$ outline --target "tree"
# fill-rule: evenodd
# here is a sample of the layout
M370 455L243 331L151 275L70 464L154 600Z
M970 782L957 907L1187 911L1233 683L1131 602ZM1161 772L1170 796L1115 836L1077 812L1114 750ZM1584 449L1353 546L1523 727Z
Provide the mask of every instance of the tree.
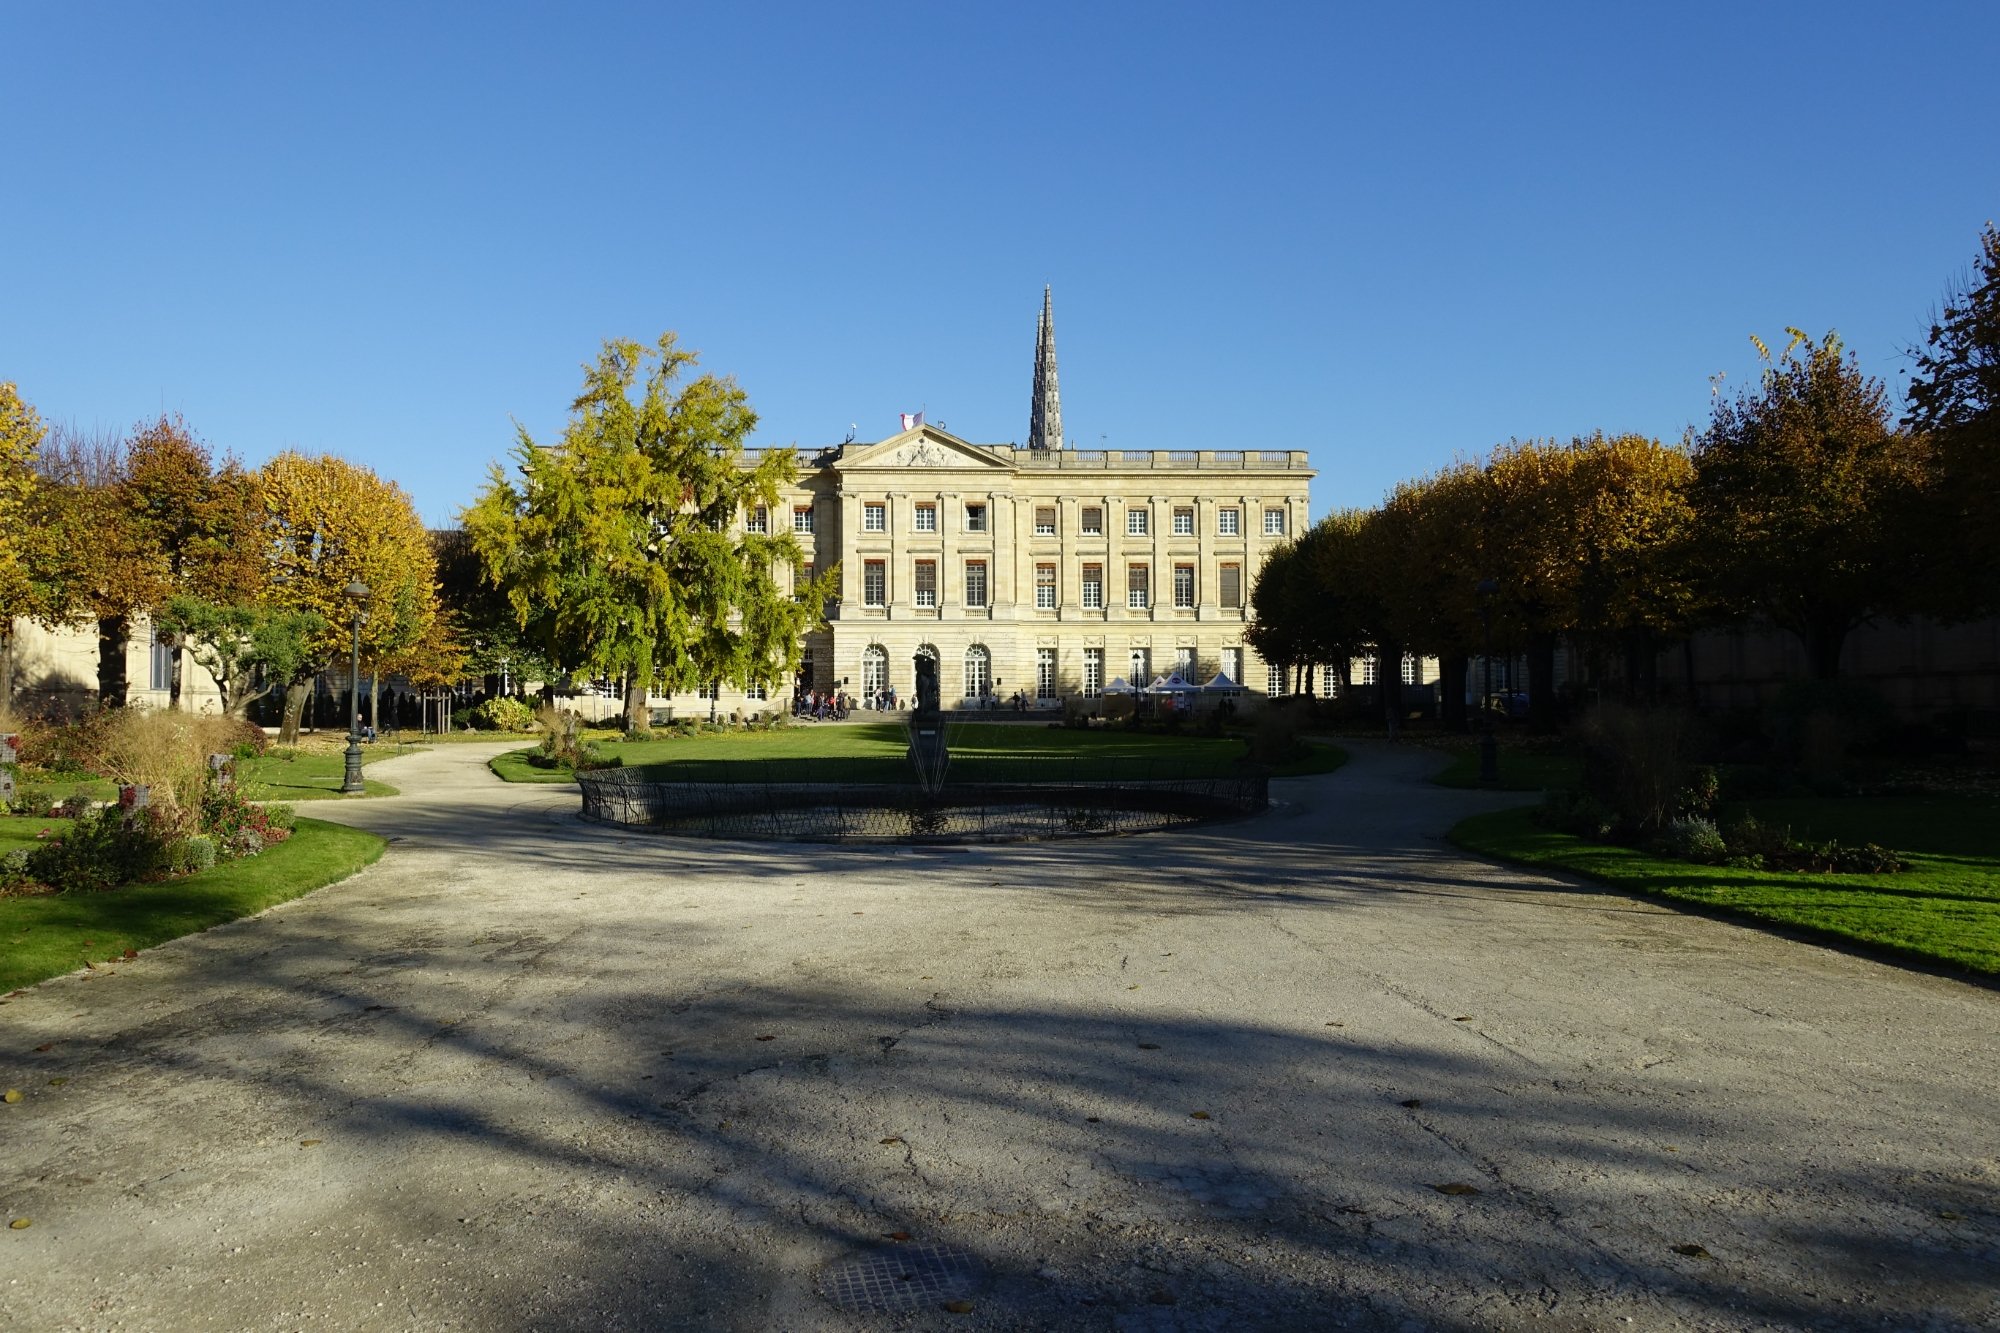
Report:
M225 716L242 717L250 704L300 675L308 666L310 645L323 636L325 620L313 612L278 610L254 605L210 603L187 594L177 594L155 613L157 623L213 678Z
M1851 630L1876 618L1907 616L1917 604L1915 533L1900 518L1912 511L1926 479L1929 458L1923 441L1894 431L1881 382L1866 377L1833 332L1817 343L1793 328L1790 342L1779 357L1753 338L1764 364L1758 387L1716 402L1710 424L1694 441L1694 503L1706 576L1722 608L1763 617L1801 639L1814 678L1836 677L1842 648Z
M432 542L405 493L370 470L329 455L311 457L288 451L266 462L259 477L265 512L265 549L270 568L269 605L316 616L321 627L307 637L306 653L287 682L281 738L294 743L313 675L347 657L356 613L364 614L360 637L364 659L378 664L427 636L438 614ZM357 579L371 590L365 607L358 607L346 588Z
M807 578L803 553L791 535L745 532L737 520L748 506L777 504L779 488L797 477L795 450L767 450L752 464L742 445L757 420L736 382L709 374L681 383L698 359L668 332L650 350L633 341L608 341L586 373L561 442L545 447L520 430L516 450L518 484L495 464L487 485L461 519L490 583L504 592L519 624L559 672L626 679L628 726L643 729L647 694L713 680L771 686L788 681L799 663L802 633L823 621L825 600L837 590L838 568Z
M21 398L13 382L0 382L0 710L11 708L14 686L13 627L16 617L34 616L39 610L37 594L31 575L28 542L34 515L31 503L36 483L36 457L47 431L34 408Z
M1430 477L1398 485L1371 518L1366 538L1378 606L1376 640L1391 649L1377 654L1377 680L1401 683L1404 652L1436 656L1440 664L1440 720L1449 730L1466 730L1466 670L1481 641L1477 586L1482 562L1481 525L1487 494L1486 477L1475 464L1460 462ZM1399 691L1383 691L1384 716L1400 719L1403 708Z
M1937 474L1917 520L1935 537L1929 548L1943 555L1926 573L1929 609L1948 618L1968 618L2000 611L2000 232L1990 222L1983 231L1975 275L1950 296L1931 324L1925 346L1911 352L1917 370L1908 387L1905 426L1929 438L1937 451Z

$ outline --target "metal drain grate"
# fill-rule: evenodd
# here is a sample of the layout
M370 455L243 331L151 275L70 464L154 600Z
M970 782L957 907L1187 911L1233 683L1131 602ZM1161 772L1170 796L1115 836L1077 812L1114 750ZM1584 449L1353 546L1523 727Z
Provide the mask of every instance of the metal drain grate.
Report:
M944 1245L921 1244L900 1246L895 1251L831 1266L820 1275L819 1292L835 1305L847 1310L861 1312L894 1312L961 1297L973 1292L980 1279L979 1263L969 1252Z

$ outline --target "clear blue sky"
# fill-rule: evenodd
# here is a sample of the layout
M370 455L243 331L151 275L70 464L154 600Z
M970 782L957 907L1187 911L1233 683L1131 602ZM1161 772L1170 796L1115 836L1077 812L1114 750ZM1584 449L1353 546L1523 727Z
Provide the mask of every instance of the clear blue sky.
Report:
M2000 4L1760 5L743 5L115 5L0 2L0 111L9 200L0 210L0 368L48 417L95 429L179 410L208 441L255 462L284 447L341 452L403 482L430 521L448 519L512 442L512 419L552 436L599 340L674 330L750 391L763 444L882 438L909 409L979 442L1026 435L1033 334L1043 283L1054 284L1066 430L1084 446L1306 448L1320 470L1314 508L1373 503L1393 481L1511 438L1629 429L1672 438L1707 415L1710 374L1754 375L1747 334L1834 328L1892 385L1945 286L1968 271L1982 223L2000 215L2000 136L1993 132Z

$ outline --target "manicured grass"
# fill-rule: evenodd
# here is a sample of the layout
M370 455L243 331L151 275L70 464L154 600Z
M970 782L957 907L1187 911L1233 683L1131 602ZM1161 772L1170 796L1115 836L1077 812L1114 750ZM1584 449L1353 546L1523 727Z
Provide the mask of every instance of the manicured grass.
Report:
M1535 791L1574 786L1581 777L1581 761L1575 757L1501 748L1498 753L1500 780L1494 790ZM1431 779L1434 784L1454 788L1479 788L1479 756L1477 748L1453 754L1449 766Z
M1952 837L1936 811L1867 809L1887 802L1831 801L1771 802L1771 806L1805 806L1792 826L1800 833L1804 817L1824 821L1845 842L1879 841L1904 854L1912 869L1888 875L1818 875L1753 871L1664 860L1635 849L1593 843L1539 826L1527 808L1475 816L1456 825L1449 837L1459 845L1488 856L1583 875L1627 891L1793 929L1989 975L2000 975L2000 861L1991 852L1991 819L1978 836L1987 846L1985 854L1925 852L1914 843L1939 844L1934 834ZM1847 819L1818 806L1848 809Z
M344 752L300 752L289 759L270 754L238 761L236 769L239 788L246 800L296 802L294 801L340 798L345 774ZM363 763L367 764L415 752L422 747L371 743L363 745ZM391 796L399 794L396 787L363 776L367 796Z
M22 847L32 848L44 840L40 835L45 831L56 836L69 828L71 821L58 818L15 816L0 816L0 854Z
M268 908L344 878L376 860L386 843L376 834L302 818L293 837L253 857L169 882L129 886L104 893L73 893L0 899L0 992L10 991L83 966L120 959L125 950L145 948Z
M720 732L674 739L628 742L605 747L629 768L669 765L677 781L797 781L896 782L908 779L907 734L900 722L797 726L769 732ZM973 781L1080 778L1225 773L1236 769L1246 748L1241 740L1159 735L1099 729L1082 730L1031 724L946 722L952 776ZM495 774L514 782L569 782L568 773L534 768L526 762L529 749L501 755L490 763ZM1347 759L1337 747L1320 745L1307 757L1277 770L1281 777L1332 771Z
M117 790L114 783L90 773L53 774L31 771L20 775L18 784L21 791L46 793L52 800L59 801L78 794L90 799L107 801L115 799Z
M1872 842L1903 852L2000 860L2000 796L1955 794L1869 797L1773 799L1748 802L1743 807L1762 824L1789 829L1794 837L1810 841L1838 840L1849 845Z

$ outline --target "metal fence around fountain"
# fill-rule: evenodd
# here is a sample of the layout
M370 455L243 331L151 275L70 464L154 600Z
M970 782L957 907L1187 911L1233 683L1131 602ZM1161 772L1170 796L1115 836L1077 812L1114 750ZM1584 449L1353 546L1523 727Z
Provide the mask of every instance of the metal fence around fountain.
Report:
M1254 813L1268 806L1268 772L1258 769L1181 760L1117 759L1052 755L957 761L933 790L916 781L901 758L683 761L637 768L587 771L578 775L586 819L684 836L776 841L995 842L1145 832Z

